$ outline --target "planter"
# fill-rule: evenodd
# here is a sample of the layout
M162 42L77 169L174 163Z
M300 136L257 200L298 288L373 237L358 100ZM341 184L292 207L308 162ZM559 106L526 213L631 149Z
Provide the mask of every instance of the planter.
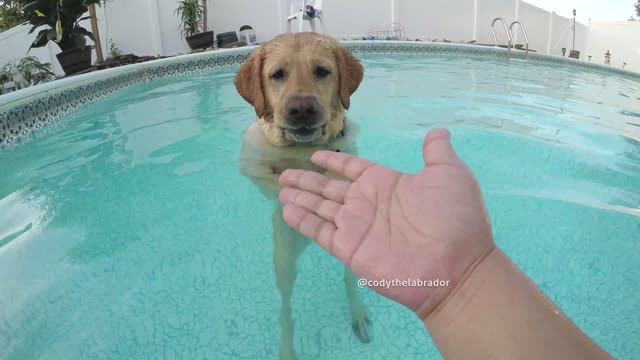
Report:
M209 31L207 32L199 33L186 37L186 40L189 46L192 50L201 49L205 49L213 46L214 42L214 31Z
M56 55L57 58L66 75L71 75L87 69L91 67L91 54L92 46L87 46L83 49L78 49L76 48L64 51Z

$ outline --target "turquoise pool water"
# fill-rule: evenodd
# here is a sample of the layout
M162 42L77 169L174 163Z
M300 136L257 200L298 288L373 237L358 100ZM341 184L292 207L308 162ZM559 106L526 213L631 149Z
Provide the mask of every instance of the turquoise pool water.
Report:
M129 88L62 119L69 127L0 155L0 359L277 359L279 339L279 298L272 266L271 205L239 172L240 133L253 122L254 111L237 95L232 83L234 71L218 71L203 75L161 80ZM363 58L367 75L360 89L353 97L350 121L360 124L359 155L409 173L422 167L420 144L429 128L450 127L453 144L480 179L498 244L588 334L618 359L640 359L640 131L640 85L632 80L571 70L565 67L441 57L394 57L368 56ZM299 260L299 273L293 299L296 350L300 359L432 359L440 357L425 330L409 311L367 290L361 290L372 320L372 343L362 345L353 334L342 279L342 265L312 245Z

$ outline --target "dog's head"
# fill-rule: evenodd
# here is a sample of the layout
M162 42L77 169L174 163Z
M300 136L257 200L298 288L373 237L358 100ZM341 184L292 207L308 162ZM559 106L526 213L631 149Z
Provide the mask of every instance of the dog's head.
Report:
M357 89L363 79L363 68L359 61L333 38L312 33L283 34L257 49L244 63L235 78L235 85L240 95L253 106L266 137L270 143L280 146L295 144L314 144L325 143L340 132L344 126L345 111L350 105L350 97Z

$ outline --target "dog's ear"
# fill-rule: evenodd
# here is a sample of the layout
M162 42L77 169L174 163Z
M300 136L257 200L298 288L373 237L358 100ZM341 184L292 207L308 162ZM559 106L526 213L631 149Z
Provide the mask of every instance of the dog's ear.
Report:
M337 49L336 59L339 72L339 93L343 107L348 110L350 106L350 97L358 88L363 78L363 67L357 58L349 51L341 46L340 45Z
M265 113L266 107L262 81L262 72L265 53L262 48L257 48L243 64L237 74L234 80L235 85L238 92L243 98L254 107L256 114L261 119Z

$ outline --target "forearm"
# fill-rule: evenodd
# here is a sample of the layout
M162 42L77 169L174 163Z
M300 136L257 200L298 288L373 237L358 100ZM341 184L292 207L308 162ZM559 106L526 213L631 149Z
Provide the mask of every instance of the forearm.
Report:
M435 309L424 321L427 328L439 350L445 359L610 359L611 357L580 330L553 304L525 274L520 271L502 251L496 248L474 269L466 279L449 297L445 303Z

